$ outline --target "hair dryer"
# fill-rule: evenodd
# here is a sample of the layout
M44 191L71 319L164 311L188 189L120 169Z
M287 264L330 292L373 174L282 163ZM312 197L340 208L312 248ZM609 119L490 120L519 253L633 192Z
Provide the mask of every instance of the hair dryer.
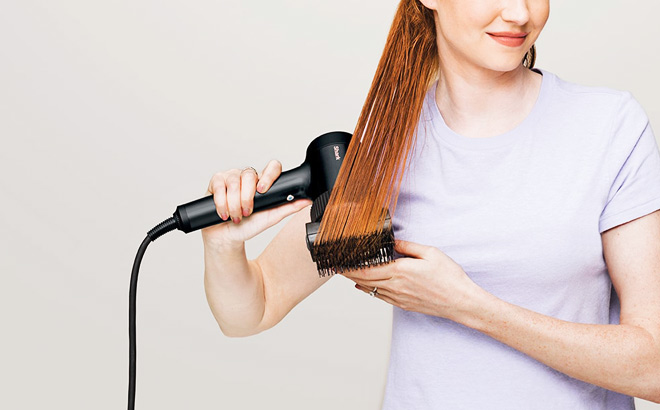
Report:
M301 198L312 199L311 222L306 224L307 236L307 246L321 276L342 272L347 269L362 268L392 261L394 240L391 221L388 213L383 230L365 238L348 238L342 248L347 252L337 252L337 243L321 244L314 243L332 190L351 139L351 134L337 131L324 134L313 140L307 148L305 161L298 167L281 173L266 193L256 193L254 199L254 211L256 212L277 206ZM129 380L128 409L133 410L135 406L137 355L136 330L137 288L139 269L143 256L149 244L166 233L177 229L186 233L224 222L219 216L214 201L212 194L194 201L178 206L173 216L162 222L148 232L137 253L132 270L129 294Z
M312 222L319 222L334 184L347 149L351 139L351 133L337 131L324 134L313 140L307 148L305 160L300 166L282 173L274 182L268 191L262 194L257 192L254 198L254 213L263 210L297 199L305 198L314 200L312 215ZM217 212L213 196L209 196L178 206L173 216L176 221L177 229L187 233L223 222Z

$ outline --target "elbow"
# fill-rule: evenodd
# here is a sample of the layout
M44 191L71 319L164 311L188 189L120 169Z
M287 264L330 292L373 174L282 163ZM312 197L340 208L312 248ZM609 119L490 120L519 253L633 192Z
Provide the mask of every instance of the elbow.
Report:
M640 342L633 351L637 352L635 362L628 365L629 376L633 376L628 379L632 384L627 394L648 401L655 403L660 404L660 345L655 341L659 339L646 332L649 337L645 340L641 337L636 339ZM626 394L626 390L621 392Z
M242 338L250 336L255 335L261 332L260 330L256 329L241 328L237 327L224 326L219 323L219 327L222 333L226 336L230 338Z
M660 404L660 366L653 366L653 370L649 372L649 376L643 381L644 385L639 387L642 394L636 397L641 399L649 401L655 403Z
M638 398L649 401L653 403L660 404L660 387L655 386L655 389L646 396L641 396Z
M259 325L255 326L235 325L231 325L217 320L217 323L223 335L232 338L242 338L252 336L260 333L265 329Z
M659 374L655 384L654 389L651 395L648 399L650 401L657 404L660 404L660 376Z
M255 335L261 332L240 332L233 331L235 332L227 332L223 331L223 333L226 337L233 338L243 338Z
M238 332L227 332L223 331L223 333L226 337L231 338L243 338L251 336L255 334L257 333L253 333L243 332L244 333Z
M649 397L644 399L660 405L660 348L656 345L654 345L655 357L654 365L650 366L653 370L651 372L652 374L649 380Z

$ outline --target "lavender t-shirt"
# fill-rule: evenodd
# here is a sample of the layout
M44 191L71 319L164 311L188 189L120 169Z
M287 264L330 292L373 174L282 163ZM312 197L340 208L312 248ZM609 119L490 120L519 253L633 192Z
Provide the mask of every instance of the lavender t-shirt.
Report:
M630 93L571 84L546 71L537 70L543 74L540 96L528 117L512 131L488 138L467 138L456 133L446 126L434 99L436 84L429 88L417 131L417 142L404 178L393 222L396 238L437 247L460 265L474 282L500 299L552 317L585 324L619 323L619 304L605 264L600 232L660 209L660 154L646 114ZM634 409L633 398L574 379L477 331L451 321L394 307L391 353L383 410L465 409Z

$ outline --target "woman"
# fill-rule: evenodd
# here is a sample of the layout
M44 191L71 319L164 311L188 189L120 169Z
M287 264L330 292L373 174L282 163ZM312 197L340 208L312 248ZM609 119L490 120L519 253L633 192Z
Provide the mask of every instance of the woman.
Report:
M398 258L394 263L345 273L362 290L394 306L392 346L384 409L488 408L517 409L634 409L632 395L660 403L660 152L643 110L628 93L567 83L547 71L531 69L535 42L549 17L549 0L402 0L388 43L396 41L393 33L411 28L418 33L407 41L416 48L403 59L425 62L419 70L410 70L424 93L410 104L418 104L415 143L404 155L407 162L393 218ZM304 242L309 202L302 200L251 216L253 193L266 191L281 172L281 164L272 160L259 175L253 168L216 173L209 184L220 217L235 221L204 229L207 299L223 332L231 337L256 334L277 324L293 307L329 279L319 278ZM244 242L291 214L295 214L256 260L246 260Z

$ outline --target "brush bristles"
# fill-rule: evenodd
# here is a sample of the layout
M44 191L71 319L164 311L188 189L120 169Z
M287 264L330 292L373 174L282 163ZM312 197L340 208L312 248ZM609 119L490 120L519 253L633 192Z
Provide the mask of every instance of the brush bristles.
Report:
M313 245L311 251L312 258L316 263L320 278L321 277L388 263L394 260L394 235L390 225L381 231L359 237L355 237Z

